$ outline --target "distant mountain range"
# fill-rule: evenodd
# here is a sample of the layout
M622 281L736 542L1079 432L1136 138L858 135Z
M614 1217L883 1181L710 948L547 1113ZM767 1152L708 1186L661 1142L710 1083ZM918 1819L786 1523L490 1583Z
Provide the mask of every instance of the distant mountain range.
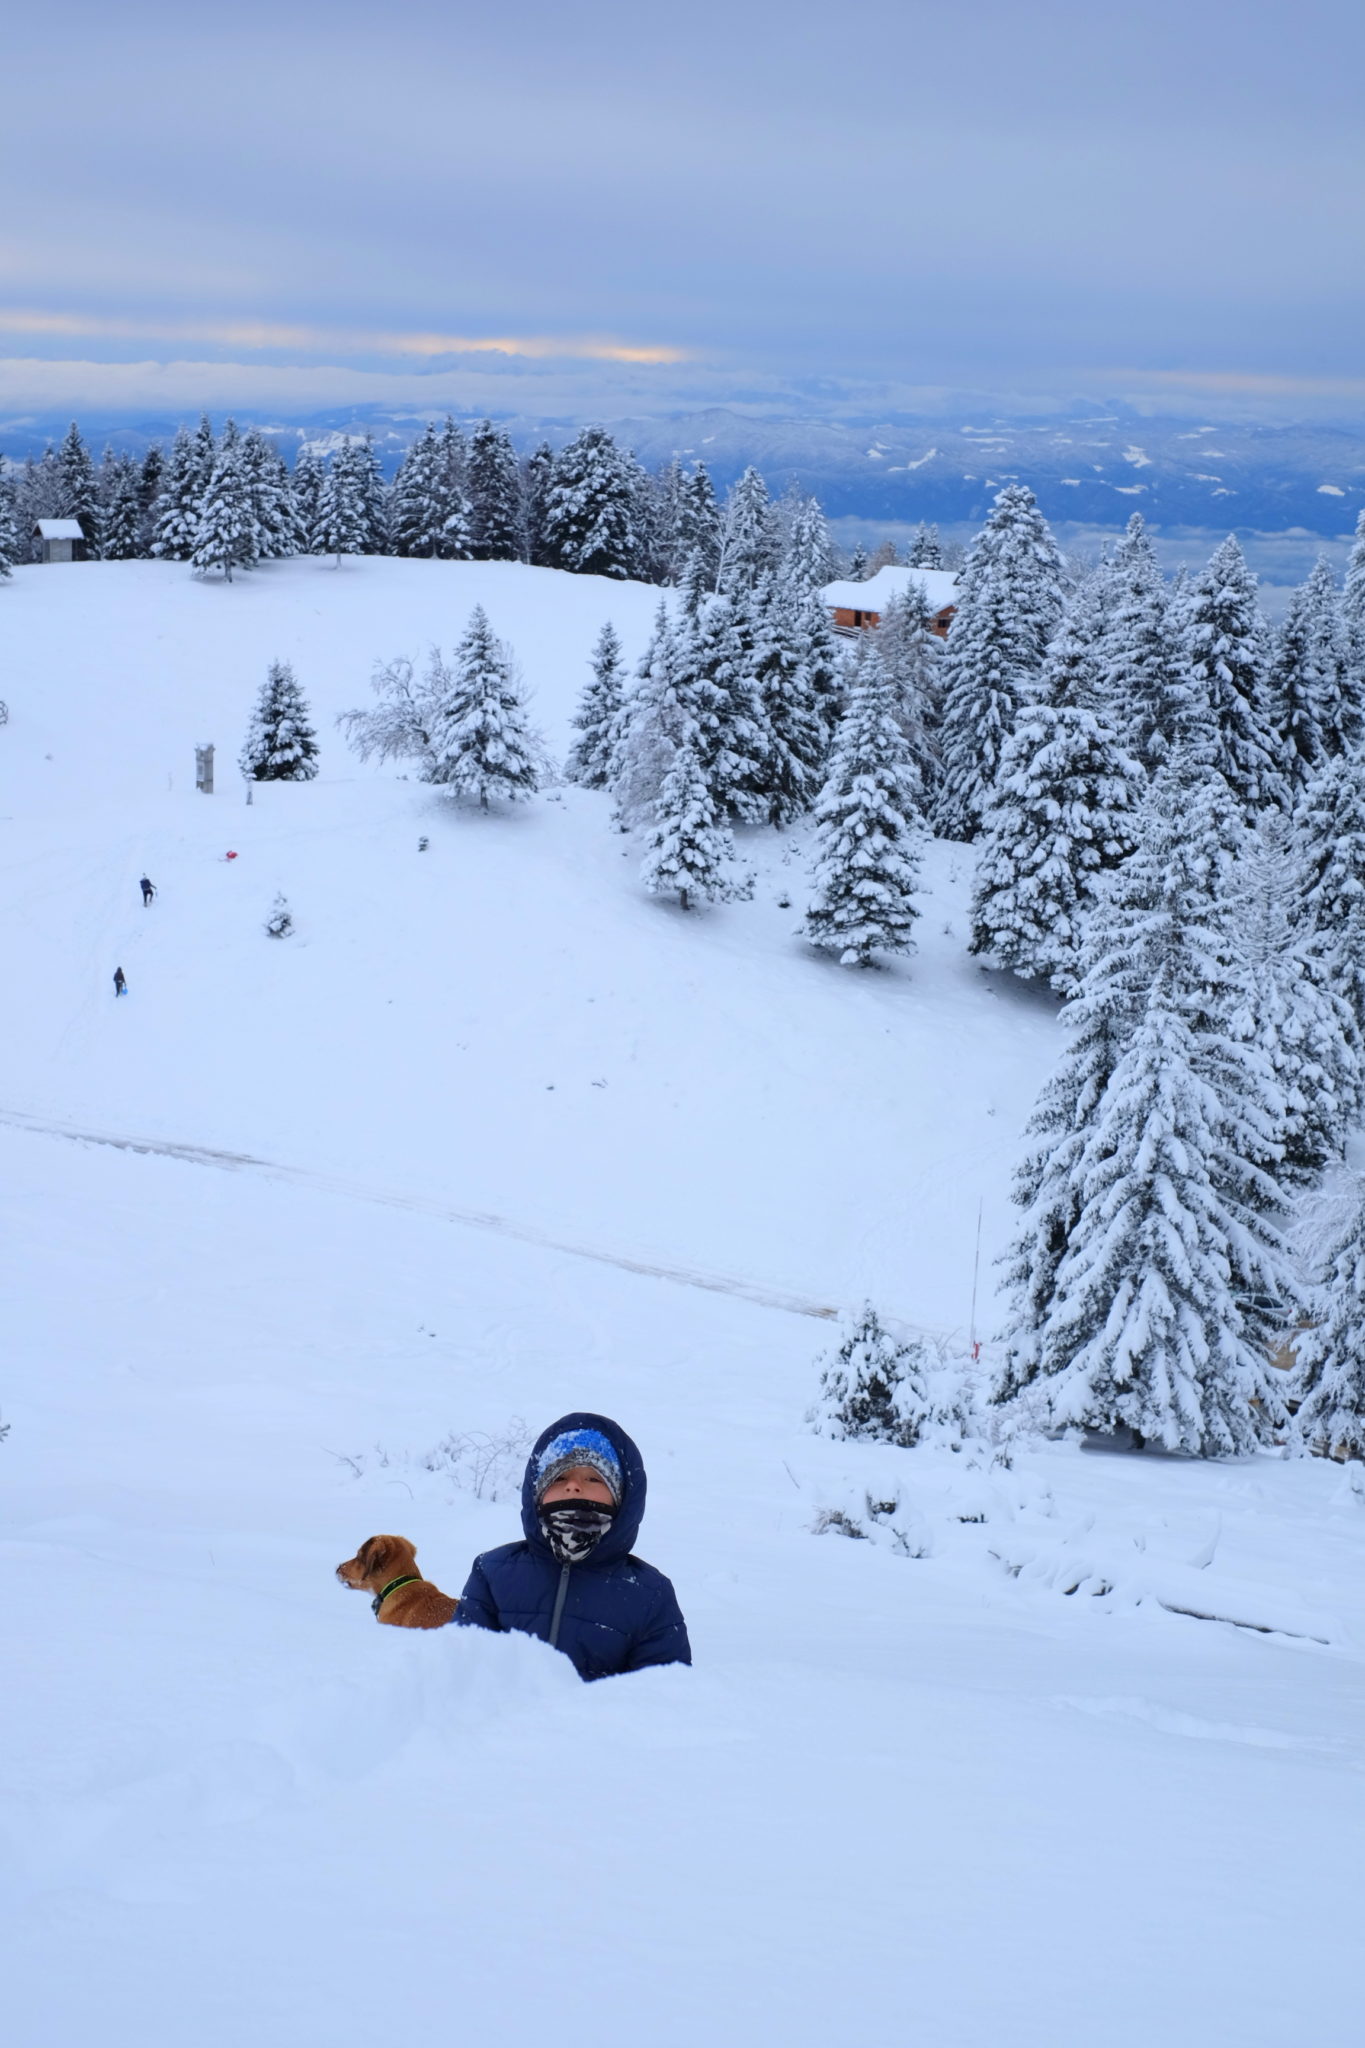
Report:
M868 425L749 417L723 407L669 418L624 418L608 423L652 467L673 457L703 459L721 487L752 462L777 492L792 484L818 495L830 517L979 523L1000 485L1017 480L1031 485L1050 520L1102 527L1120 526L1135 508L1157 527L1285 532L1337 537L1350 532L1365 501L1365 430L1348 426L1223 424L1141 415L1126 406L1079 403L1069 411L1036 418L957 415ZM363 407L290 420L240 413L290 444L304 438L322 450L348 432L370 430L391 470L422 421L417 413ZM87 417L81 427L97 451L107 441L134 452L173 435L176 420ZM36 453L66 430L66 418L0 421L0 451L12 461ZM580 423L510 416L502 422L523 450L543 439L562 446Z

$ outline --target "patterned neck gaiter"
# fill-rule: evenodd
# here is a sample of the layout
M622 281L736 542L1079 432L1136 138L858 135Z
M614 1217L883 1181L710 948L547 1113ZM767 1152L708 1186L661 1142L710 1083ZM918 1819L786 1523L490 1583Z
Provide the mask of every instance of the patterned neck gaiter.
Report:
M575 1564L583 1562L610 1528L615 1514L615 1508L584 1500L568 1499L539 1508L539 1521L541 1532L557 1560L565 1564Z

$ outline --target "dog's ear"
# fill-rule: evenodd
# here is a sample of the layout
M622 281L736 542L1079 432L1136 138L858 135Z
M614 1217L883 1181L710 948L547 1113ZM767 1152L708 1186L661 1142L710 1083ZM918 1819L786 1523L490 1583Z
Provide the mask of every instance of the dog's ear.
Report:
M390 1547L388 1537L377 1535L369 1538L362 1544L357 1554L357 1561L363 1578L372 1577L384 1569L389 1561Z

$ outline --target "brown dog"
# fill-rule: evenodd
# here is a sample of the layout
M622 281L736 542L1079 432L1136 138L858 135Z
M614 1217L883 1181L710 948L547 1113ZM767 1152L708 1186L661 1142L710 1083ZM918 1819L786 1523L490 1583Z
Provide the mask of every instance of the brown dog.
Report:
M412 1628L436 1628L451 1622L459 1603L416 1572L415 1547L402 1536L379 1534L363 1541L355 1557L337 1566L336 1576L345 1586L373 1593L373 1610L380 1623Z

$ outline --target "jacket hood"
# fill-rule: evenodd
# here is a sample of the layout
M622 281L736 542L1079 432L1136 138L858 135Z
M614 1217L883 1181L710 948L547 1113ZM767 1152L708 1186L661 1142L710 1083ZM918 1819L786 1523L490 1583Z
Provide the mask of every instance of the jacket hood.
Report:
M581 1429L596 1430L608 1439L616 1453L622 1473L622 1496L611 1526L580 1568L587 1569L625 1557L632 1550L644 1516L647 1482L641 1455L635 1443L614 1421L599 1414L575 1411L562 1417L544 1429L531 1450L522 1485L522 1528L529 1547L547 1558L553 1555L540 1529L536 1497L536 1471L542 1451L558 1434Z

